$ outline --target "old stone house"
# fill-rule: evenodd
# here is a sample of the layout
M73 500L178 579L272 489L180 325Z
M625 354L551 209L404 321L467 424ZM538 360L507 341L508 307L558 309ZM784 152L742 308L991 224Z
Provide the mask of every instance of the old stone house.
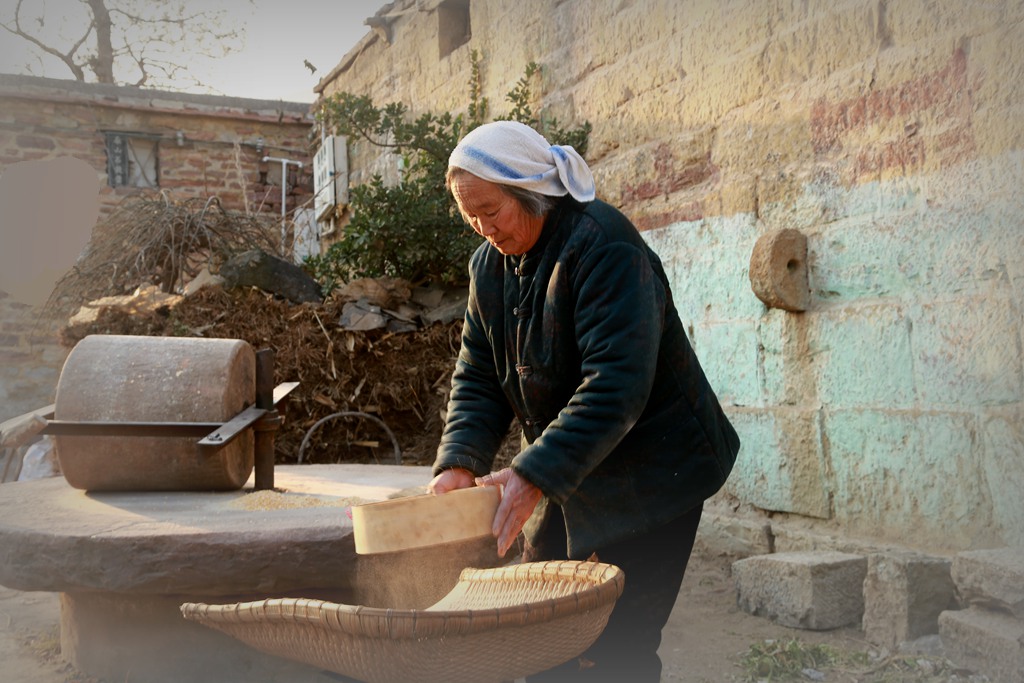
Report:
M727 492L735 508L771 516L771 532L756 524L729 526L752 545L779 550L805 548L834 532L876 543L890 542L942 553L1024 543L1024 364L1024 116L1024 6L1019 2L849 2L773 3L685 0L525 0L516 3L475 0L395 0L370 21L373 29L317 86L324 99L341 90L370 96L375 103L404 102L416 113L467 110L473 49L480 55L482 94L500 116L504 99L531 60L542 67L533 88L546 120L593 125L588 154L601 196L633 218L667 266L678 308L705 369L745 443ZM759 238L794 229L806 239L806 251L764 262L765 276L807 277L797 311L766 304L752 289L751 264ZM350 178L356 183L396 162L350 139Z
M22 291L26 277L1 279L12 292L0 285L0 421L49 403L66 353L56 342L54 331L63 321L47 319L41 306L54 283L74 262L98 218L102 219L124 198L139 192L166 192L173 200L218 196L226 209L280 215L283 183L287 212L312 204L311 129L313 119L308 104L199 95L23 76L0 75L0 190L3 200L0 250L6 268L20 265L22 272L40 276L36 287ZM56 257L64 249L66 261Z

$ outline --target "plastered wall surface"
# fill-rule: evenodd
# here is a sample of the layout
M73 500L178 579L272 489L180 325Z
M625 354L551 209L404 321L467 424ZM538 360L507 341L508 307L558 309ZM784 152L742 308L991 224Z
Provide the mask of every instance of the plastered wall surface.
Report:
M391 39L370 33L320 85L324 97L341 90L370 95L377 104L402 100L415 111L464 111L469 101L470 49L481 53L481 87L494 116L509 111L503 99L531 60L542 66L532 88L546 116L573 125L588 121L594 126L587 157L597 177L598 194L630 215L666 263L679 310L708 374L745 442L727 492L746 504L823 529L940 551L1024 544L1024 366L1024 12L1024 2L963 3L952 0L761 2L733 0L471 1L471 38L442 57L437 2L398 2L383 12ZM752 293L748 273L751 252L758 236L789 227L807 236L810 306L799 314L768 308ZM354 183L390 166L368 144L354 142L350 166Z

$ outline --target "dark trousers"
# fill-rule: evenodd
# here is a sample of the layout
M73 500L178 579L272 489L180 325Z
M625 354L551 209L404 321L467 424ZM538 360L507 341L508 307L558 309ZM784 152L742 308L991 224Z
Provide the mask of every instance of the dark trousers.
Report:
M601 636L581 657L527 678L528 683L599 682L659 683L662 664L657 652L661 642L661 634L676 600L693 546L703 506L699 506L683 516L646 534L597 550L597 560L620 567L625 575L625 587ZM527 543L523 553L523 562L567 559L565 523L559 507L552 505L549 521L535 545Z

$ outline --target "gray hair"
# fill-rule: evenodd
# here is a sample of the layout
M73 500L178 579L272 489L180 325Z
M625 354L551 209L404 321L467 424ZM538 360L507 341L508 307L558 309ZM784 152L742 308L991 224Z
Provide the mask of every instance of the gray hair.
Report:
M558 198L533 191L509 185L494 182L506 194L516 200L524 211L533 216L545 216L556 204ZM464 169L452 166L447 169L445 180L445 186L450 191L453 180L457 177L463 175L474 175Z

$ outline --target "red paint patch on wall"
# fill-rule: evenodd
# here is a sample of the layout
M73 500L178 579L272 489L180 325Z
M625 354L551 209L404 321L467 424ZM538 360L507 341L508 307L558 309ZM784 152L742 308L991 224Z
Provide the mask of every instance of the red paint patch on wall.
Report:
M851 181L887 170L911 171L923 167L929 154L940 153L939 163L943 165L970 158L976 151L972 123L973 109L972 92L978 86L968 78L967 57L963 50L957 49L941 69L890 87L838 102L829 102L821 98L812 107L810 114L810 135L813 148L818 158L837 157L845 151L852 157L852 164L845 175L852 175ZM905 124L901 136L882 139L858 139L857 135L870 136L872 128L901 123ZM924 113L929 121L938 121L943 130L932 133L915 119Z
M857 153L853 172L856 177L877 173L885 169L900 168L907 170L920 166L924 160L925 152L922 139L918 137L906 139L901 139L872 146Z
M633 222L640 231L646 231L661 228L675 223L696 221L705 218L703 203L699 201L694 201L667 211L662 211L646 213L642 212L633 217Z
M718 170L711 161L710 152L703 158L696 161L691 160L680 164L670 147L663 142L653 152L653 178L637 184L625 183L622 194L624 205L668 195L681 190L699 185L713 178Z

